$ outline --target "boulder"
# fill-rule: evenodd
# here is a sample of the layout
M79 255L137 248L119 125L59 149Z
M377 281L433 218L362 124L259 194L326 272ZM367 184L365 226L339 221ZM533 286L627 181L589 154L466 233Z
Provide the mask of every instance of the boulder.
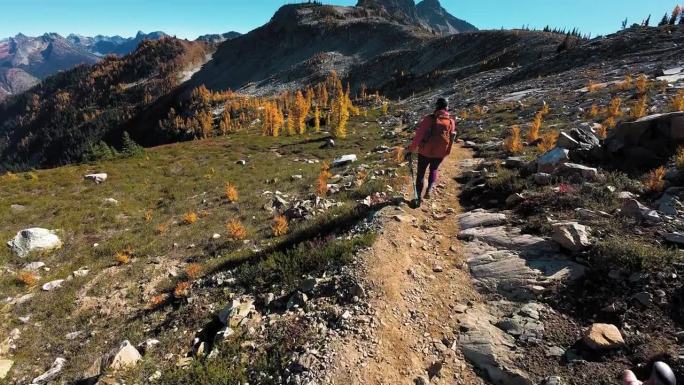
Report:
M102 375L108 370L122 370L134 367L142 358L141 354L139 352L129 341L125 340L116 348L105 354L96 360L84 374L83 379L87 380L96 378Z
M660 215L656 211L649 208L639 202L635 199L623 199L621 211L623 215L636 219L641 220L655 222L660 222L661 220Z
M43 262L37 261L36 262L32 262L27 264L23 266L23 269L29 271L36 271L40 269L45 267L47 265Z
M61 241L54 231L41 228L30 228L18 232L14 239L7 243L10 248L15 254L21 258L28 256L31 252L38 251L38 252L47 251L60 248L63 245Z
M591 245L589 238L589 228L576 222L563 222L561 223L557 223L553 225L553 232L552 239L564 248L574 252L579 252L585 249Z
M31 383L37 385L45 384L50 382L55 379L59 376L66 362L66 359L60 357L55 359L49 370L48 370L39 376L33 379Z
M674 243L678 245L684 245L684 233L678 232L674 232L672 233L668 233L665 235L665 239L669 242Z
M474 228L463 230L458 235L459 239L468 240L479 240L491 246L518 251L527 255L543 255L556 252L560 249L556 243L546 239L527 234L522 234L520 229L516 228L507 228L503 226L498 227Z
M580 143L569 135L569 134L565 132L561 132L557 140L556 145L561 148L572 150L577 149L581 147Z
M235 299L220 311L218 317L222 324L231 327L237 327L255 308L253 299L246 298L242 300Z
M64 279L60 279L58 280L54 280L46 283L42 286L42 290L45 291L51 291L61 287L65 280Z
M350 155L345 155L338 158L333 161L332 167L341 167L346 165L357 161L357 156L354 154L348 154Z
M89 174L84 176L84 179L94 181L97 185L106 181L108 177L108 174L104 173L98 173L94 174Z
M605 324L595 323L584 333L583 338L584 343L590 348L594 350L606 350L617 349L625 346L625 342L618 328L611 324Z
M557 147L552 150L540 156L537 160L538 172L545 173L553 173L556 168L560 165L569 161L569 150Z
M554 174L560 176L572 178L572 177L579 178L586 180L593 181L598 178L598 169L574 163L563 163L555 170Z

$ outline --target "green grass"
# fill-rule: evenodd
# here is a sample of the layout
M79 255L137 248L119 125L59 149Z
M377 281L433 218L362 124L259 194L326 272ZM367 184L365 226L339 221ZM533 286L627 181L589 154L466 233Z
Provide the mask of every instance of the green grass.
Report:
M650 244L648 240L632 236L618 235L599 241L592 249L590 255L590 262L598 268L609 270L612 268L625 269L631 272L652 271L662 271L667 269L674 261L681 261L682 258L677 249Z
M261 207L273 199L262 192L278 190L289 195L288 200L309 199L322 163L305 163L303 158L329 162L341 155L355 153L360 159L352 168L366 165L369 171L397 167L370 150L381 144L392 146L399 143L382 139L375 110L366 118L352 118L347 139L337 139L335 149L320 149L326 134L272 138L249 132L242 132L226 137L168 145L146 150L142 156L68 166L18 175L10 180L3 179L0 191L0 241L7 242L21 229L32 227L57 228L65 246L60 250L23 259L16 257L5 247L0 247L0 264L16 271L29 261L44 261L50 272L41 272L38 287L27 288L16 281L14 273L0 276L0 290L4 297L35 293L34 297L22 306L6 307L0 313L4 326L0 335L19 325L17 317L31 315L31 325L23 326L11 378L16 372L45 370L58 354L73 356L64 378L76 378L95 358L128 337L134 345L143 341L151 329L167 327L170 318L192 331L202 327L211 312L185 314L183 304L151 313L143 311L151 295L172 288L177 280L184 279L183 265L188 262L200 263L208 274L239 265L241 277L258 276L264 287L275 280L291 286L303 275L348 261L352 252L373 238L360 238L349 241L330 240L327 234L317 234L316 229L350 213L358 200L390 183L386 178L370 180L358 188L329 197L345 205L307 221L290 223L290 235L272 238L270 226L273 215ZM225 223L232 218L239 218L249 230L249 244L227 240ZM62 288L50 293L41 292L39 286L52 279L63 279L84 265L90 269L90 275L64 283ZM236 185L240 194L240 202L230 204L222 197L226 181ZM238 373L240 365L229 368L220 362L215 368L204 368L207 378L215 378L214 372ZM83 174L106 171L110 179L99 185L83 180ZM325 238L318 253L307 253L301 244L310 238ZM64 334L79 330L96 332L86 340L67 341ZM116 252L128 250L134 259L129 265L117 266L114 260ZM99 307L88 308L78 301L85 295L102 301ZM189 212L196 212L200 219L193 225L182 224L182 216ZM187 337L177 336L168 339L168 345L187 347ZM26 211L14 214L8 207L13 204L26 205ZM120 201L117 206L103 204L107 197ZM169 277L169 269L177 268L178 277ZM241 378L236 374L236 378L226 377L226 383L234 383ZM266 255L253 252L252 248L269 251ZM302 180L291 180L294 174L304 175ZM215 232L223 236L217 240L210 239ZM243 166L235 163L242 158L248 162ZM160 225L167 227L164 233L157 232ZM279 179L276 184L266 183L273 178ZM334 175L346 169L332 169ZM156 364L164 360L151 357ZM181 375L176 383L184 383Z

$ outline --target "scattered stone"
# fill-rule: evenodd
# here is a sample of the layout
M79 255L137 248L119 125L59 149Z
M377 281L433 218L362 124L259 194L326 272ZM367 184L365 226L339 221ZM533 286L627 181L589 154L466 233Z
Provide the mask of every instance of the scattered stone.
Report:
M577 177L585 180L594 181L598 178L599 174L597 169L574 163L567 162L557 167L554 173L556 175L567 177Z
M541 385L563 385L563 381L562 381L561 377L555 376L551 376L553 377L549 377L544 380Z
M41 228L30 228L18 232L15 238L7 243L10 248L15 254L21 258L28 256L32 252L36 251L40 252L52 250L60 248L63 245L61 241L54 231Z
M680 245L684 245L684 233L678 232L674 232L672 233L668 233L665 235L665 239L669 242L674 243Z
M564 248L573 252L579 252L592 245L589 239L589 228L576 222L564 222L562 223L557 223L553 225L553 232L552 239Z
M45 267L47 265L43 262L38 261L36 262L32 262L27 264L23 266L23 269L29 271L36 271L40 269Z
M32 380L32 384L39 385L48 383L57 378L61 372L66 362L66 359L60 357L55 359L49 370L37 377Z
M565 350L562 348L556 346L552 346L547 349L546 354L547 357L561 357L565 355Z
M430 383L430 381L428 377L426 376L419 376L414 380L414 384L417 385L429 385Z
M298 174L299 175L292 175L291 178L293 180L299 180L303 179L303 176Z
M129 341L125 340L116 348L96 360L85 373L83 379L91 379L99 377L108 370L122 370L134 367L142 358L141 354L139 352Z
M444 269L442 265L438 264L434 264L432 270L436 273L440 273L444 271Z
M623 215L637 219L646 221L657 222L661 222L661 217L656 211L649 208L639 202L635 199L623 199L622 207L621 211Z
M246 163L246 160L239 160L235 163L238 165L246 165L247 161Z
M219 312L218 319L225 325L231 327L237 327L255 308L253 300L247 298L242 300L234 299L232 302Z
M505 202L507 206L512 207L516 206L521 203L525 201L525 197L522 194L518 193L514 193L507 197L506 201Z
M119 201L113 198L105 198L104 200L103 198L103 203L107 205L115 206L119 205Z
M10 211L11 209L12 213L17 214L25 211L26 209L25 205L13 204L10 207Z
M56 280L45 283L42 287L43 292L44 291L51 291L61 287L65 280L63 279L58 279L60 280Z
M583 339L584 343L590 348L594 350L608 350L621 348L626 344L619 330L616 326L609 324L605 324L595 323L584 334Z
M89 174L84 176L84 179L94 181L97 185L106 181L108 177L108 174L104 173L98 173L94 174Z
M635 299L644 306L651 306L653 303L653 296L651 293L645 292L641 292L635 295L634 296L634 300Z
M89 270L85 268L82 268L78 270L72 272L72 275L75 277L84 277L88 275L89 274Z
M286 306L288 310L290 310L294 308L303 308L308 301L308 299L307 295L301 292L297 292L291 296Z
M75 332L67 333L65 336L66 339L69 340L74 340L83 333L81 331L77 331Z
M357 161L357 157L354 153L349 155L345 155L338 158L333 161L332 167L341 167L346 165Z
M542 186L550 185L552 181L552 175L547 173L537 173L533 175L533 179L535 183L536 184Z
M5 359L0 359L0 379L2 379L6 378L14 363L14 361L13 360Z

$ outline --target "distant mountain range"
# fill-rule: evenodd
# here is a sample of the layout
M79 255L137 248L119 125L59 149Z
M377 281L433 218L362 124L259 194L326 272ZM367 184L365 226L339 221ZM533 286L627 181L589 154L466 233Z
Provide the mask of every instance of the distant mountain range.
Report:
M0 40L0 101L9 95L21 93L35 85L45 78L60 71L70 69L80 64L92 64L98 62L101 57L110 54L122 56L131 52L144 40L156 40L168 35L162 32L155 32L148 34L140 32L134 37L126 38L118 36L102 36L88 37L72 34L66 37L53 33L47 33L41 36L31 37L21 34L8 38Z

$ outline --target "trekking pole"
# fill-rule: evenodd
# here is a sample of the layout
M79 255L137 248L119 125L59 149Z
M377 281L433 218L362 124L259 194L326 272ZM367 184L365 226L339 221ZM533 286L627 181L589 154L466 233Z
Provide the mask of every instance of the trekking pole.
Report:
M410 177L412 182L414 197L413 201L412 199L412 204L417 207L419 206L420 199L418 193L416 185L416 181L413 169L413 158L412 153L409 153L407 157L408 161L408 165Z

